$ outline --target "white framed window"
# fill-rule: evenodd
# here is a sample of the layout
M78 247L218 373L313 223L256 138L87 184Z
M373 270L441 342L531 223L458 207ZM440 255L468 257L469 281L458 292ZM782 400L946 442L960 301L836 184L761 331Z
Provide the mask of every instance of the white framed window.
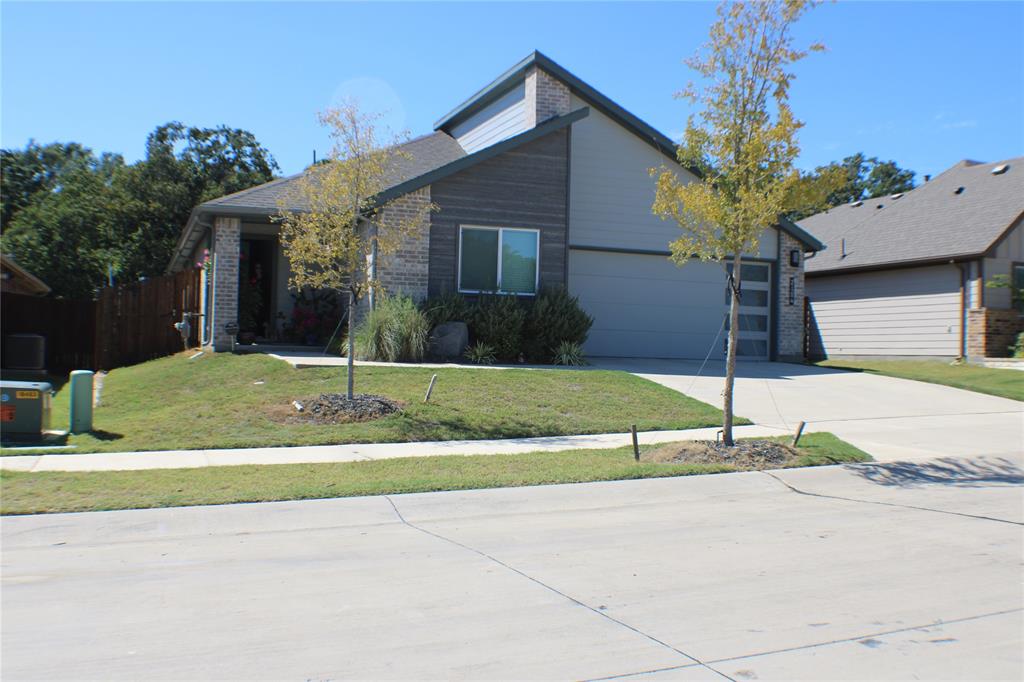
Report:
M521 295L535 295L539 284L539 230L532 229L460 225L458 263L458 290L462 293L481 293L490 292Z

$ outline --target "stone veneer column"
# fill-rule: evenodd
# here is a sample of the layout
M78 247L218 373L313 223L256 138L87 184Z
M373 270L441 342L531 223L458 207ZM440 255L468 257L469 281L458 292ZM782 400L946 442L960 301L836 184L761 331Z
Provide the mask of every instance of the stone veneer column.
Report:
M428 291L430 228L430 213L423 211L421 223L413 233L406 236L402 244L396 251L380 257L377 266L377 281L390 294L402 294L410 297L417 301L426 299ZM386 230L390 220L414 216L431 202L430 187L428 186L402 196L391 204L384 212L382 229Z
M777 355L779 360L803 361L805 336L804 311L805 285L803 259L804 246L789 234L779 230L780 257L779 268L779 288L777 301L778 341ZM790 263L790 252L794 250L800 251L800 264L794 267ZM790 303L790 278L793 278L793 302Z
M229 351L232 347L232 336L225 331L225 325L238 322L238 296L240 237L240 218L216 217L213 224L212 252L213 284L211 313L211 331L213 350L218 351Z
M532 66L525 74L526 127L531 128L553 116L565 114L570 111L570 92L567 86L536 66Z

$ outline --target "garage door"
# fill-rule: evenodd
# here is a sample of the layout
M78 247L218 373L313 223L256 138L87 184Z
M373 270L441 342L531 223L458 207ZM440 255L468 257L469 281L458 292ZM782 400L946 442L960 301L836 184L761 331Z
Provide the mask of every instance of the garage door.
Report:
M721 265L694 261L681 267L660 256L572 250L569 262L569 289L595 321L585 347L590 356L703 359L710 351L713 359L724 359L727 303L726 278ZM743 305L741 309L739 354L746 359L766 359L769 351L770 287L770 266L762 263L744 265Z
M810 341L812 353L818 356L867 355L924 356L954 357L959 355L960 315L960 274L956 266L947 265L836 276L808 278L807 289L811 307Z

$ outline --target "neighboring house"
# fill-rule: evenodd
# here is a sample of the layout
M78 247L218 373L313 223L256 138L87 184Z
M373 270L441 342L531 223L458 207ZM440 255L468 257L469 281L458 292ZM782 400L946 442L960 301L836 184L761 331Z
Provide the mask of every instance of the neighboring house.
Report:
M585 350L595 356L686 358L723 357L727 305L725 273L721 265L696 261L679 268L668 260L668 243L679 236L678 227L651 214L655 186L649 168L676 166L681 177L696 182L696 176L676 163L675 143L537 51L438 120L434 132L404 144L405 159L384 195L412 203L431 201L439 207L397 253L377 264L377 276L386 289L419 299L451 291L473 295L491 289L529 297L548 285L567 286L595 319ZM268 297L272 315L289 313L288 266L277 241L278 227L269 220L294 178L286 178L201 204L192 212L169 270L192 267L204 247L212 251L211 285L206 306L205 340L219 349L231 347L225 326L237 319L240 251L269 278ZM803 349L803 254L820 248L822 244L794 224L765 229L757 252L743 269L745 276L739 354L748 359L799 358Z
M52 289L37 277L16 263L12 257L7 255L0 255L0 290L4 293L12 293L33 296L46 296Z
M811 310L810 341L812 356L931 356L951 358L1003 355L1017 333L1024 330L1023 309L1011 300L1011 289L984 286L999 274L1024 287L1024 159L1020 157L991 164L965 160L909 192L845 204L800 221L800 225L822 240L828 248L807 261L807 287Z

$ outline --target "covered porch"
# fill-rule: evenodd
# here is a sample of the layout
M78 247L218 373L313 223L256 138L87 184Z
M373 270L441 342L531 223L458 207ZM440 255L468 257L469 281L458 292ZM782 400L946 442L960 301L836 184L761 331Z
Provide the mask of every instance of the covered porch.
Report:
M279 239L280 226L270 221L269 215L212 215L194 231L194 243L187 246L190 267L201 268L203 281L199 324L201 343L219 352L241 346L283 344L313 346L327 341L344 315L344 304L335 293L309 290L297 291L289 286L291 270Z

